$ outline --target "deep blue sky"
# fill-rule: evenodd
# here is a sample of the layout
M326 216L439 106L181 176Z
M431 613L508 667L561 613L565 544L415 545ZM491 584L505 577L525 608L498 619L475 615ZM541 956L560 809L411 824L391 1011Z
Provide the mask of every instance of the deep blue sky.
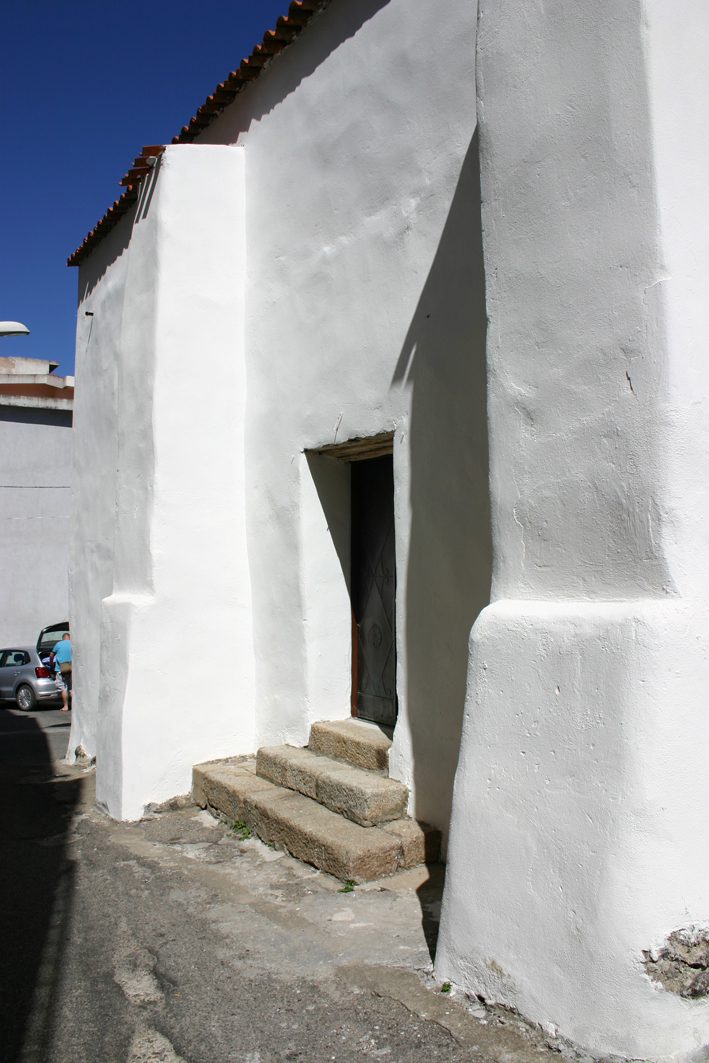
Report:
M120 193L118 182L144 144L169 142L209 94L288 9L288 0L212 0L208 3L179 0L8 0L0 9L0 105L3 113L0 146L0 319L20 320L32 331L28 338L0 338L0 354L59 360L59 374L73 373L77 270L66 267L66 259Z

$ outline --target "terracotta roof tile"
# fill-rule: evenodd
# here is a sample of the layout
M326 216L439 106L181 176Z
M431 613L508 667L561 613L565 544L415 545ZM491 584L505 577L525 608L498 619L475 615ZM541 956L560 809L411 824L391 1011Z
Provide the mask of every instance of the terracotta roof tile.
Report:
M191 143L248 84L260 75L261 71L297 37L315 14L326 6L331 0L291 0L287 14L279 17L274 30L267 30L262 40L229 76L218 85L192 118L172 140L172 144ZM141 181L150 170L147 160L151 156L157 156L163 149L164 145L149 145L144 148L120 183L127 188L113 204L67 261L68 266L77 266L110 231L137 200Z

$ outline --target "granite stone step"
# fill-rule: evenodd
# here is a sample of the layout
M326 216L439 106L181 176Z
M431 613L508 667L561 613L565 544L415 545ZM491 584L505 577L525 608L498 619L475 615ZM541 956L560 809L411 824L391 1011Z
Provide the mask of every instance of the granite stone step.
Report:
M256 775L254 762L224 761L197 765L193 768L193 796L202 808L209 806L236 821L247 823L258 837L302 860L345 881L350 879L356 882L371 881L426 862L437 862L440 848L440 833L435 829L408 819L395 820L380 827L363 827L326 808L315 800Z
M369 827L402 818L406 812L408 791L405 785L376 772L368 771L314 752L309 749L282 745L273 747L264 747L258 750L256 764L257 774L279 785L298 792L317 801L331 810L364 827Z
M354 719L335 721L320 721L312 724L308 746L311 751L346 762L357 768L388 774L388 755L392 742L388 733L378 725Z

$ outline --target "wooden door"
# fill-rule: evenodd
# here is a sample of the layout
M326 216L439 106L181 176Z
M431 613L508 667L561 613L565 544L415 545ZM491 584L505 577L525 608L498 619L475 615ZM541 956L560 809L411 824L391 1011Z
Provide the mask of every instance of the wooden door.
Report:
M392 455L352 462L352 601L355 624L353 628L353 657L356 661L353 677L357 687L353 692L353 709L358 717L391 727L395 724L397 712L396 684L395 573L394 489Z

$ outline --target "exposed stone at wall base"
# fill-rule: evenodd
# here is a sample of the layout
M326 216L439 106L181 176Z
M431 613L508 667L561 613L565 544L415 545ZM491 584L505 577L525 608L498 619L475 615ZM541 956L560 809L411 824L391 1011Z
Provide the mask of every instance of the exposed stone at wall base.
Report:
M645 952L645 969L653 981L660 983L664 989L685 998L697 998L709 995L709 929L692 926L675 931L669 935L665 944L658 950Z

